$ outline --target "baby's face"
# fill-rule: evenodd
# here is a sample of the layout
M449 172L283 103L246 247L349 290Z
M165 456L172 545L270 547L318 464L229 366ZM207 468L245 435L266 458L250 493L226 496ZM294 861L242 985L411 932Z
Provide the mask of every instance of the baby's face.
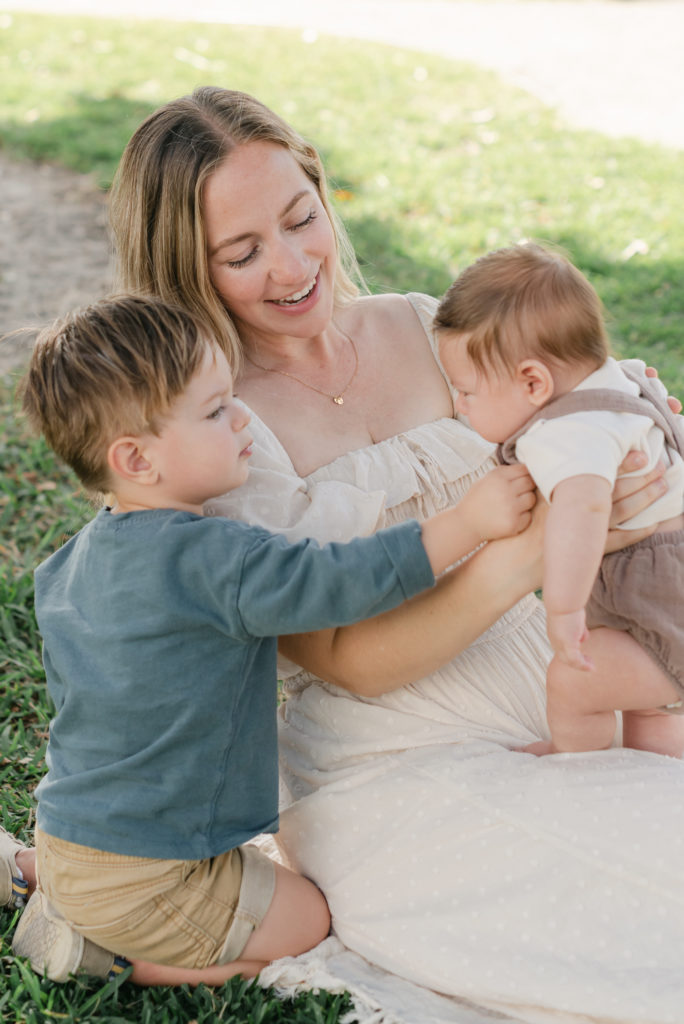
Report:
M530 406L524 388L516 377L478 370L467 355L468 334L444 334L440 340L440 357L445 370L457 393L454 400L456 411L467 419L472 428L488 441L498 443L503 441L523 426L534 410Z

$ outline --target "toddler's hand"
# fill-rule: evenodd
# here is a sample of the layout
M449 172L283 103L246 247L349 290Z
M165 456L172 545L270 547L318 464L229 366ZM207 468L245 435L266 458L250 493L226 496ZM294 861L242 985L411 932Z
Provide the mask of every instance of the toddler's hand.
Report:
M491 540L520 533L528 526L531 520L531 511L536 501L535 484L523 465L498 466L470 488L469 492L459 505L459 509L466 515L474 530L480 535L482 540Z
M581 646L588 636L586 625L585 610L581 610L563 614L547 613L547 630L550 641L556 655L564 664L581 671L591 671L595 667L593 661L583 653Z

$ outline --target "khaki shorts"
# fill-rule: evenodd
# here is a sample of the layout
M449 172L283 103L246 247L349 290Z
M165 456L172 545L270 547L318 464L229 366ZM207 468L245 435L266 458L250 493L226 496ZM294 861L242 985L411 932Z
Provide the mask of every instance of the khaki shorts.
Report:
M187 861L134 857L109 853L59 839L36 829L37 866L40 886L48 899L79 933L118 955L175 966L198 968L237 960L254 930L260 925L272 901L275 885L274 863L253 845L236 848L212 859Z

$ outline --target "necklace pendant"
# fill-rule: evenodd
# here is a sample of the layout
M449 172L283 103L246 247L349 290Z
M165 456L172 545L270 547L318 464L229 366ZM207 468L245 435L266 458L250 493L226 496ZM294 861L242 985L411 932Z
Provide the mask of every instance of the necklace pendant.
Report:
M344 404L344 400L342 396L341 395L339 396L333 396L333 402L338 405L340 405L340 406Z

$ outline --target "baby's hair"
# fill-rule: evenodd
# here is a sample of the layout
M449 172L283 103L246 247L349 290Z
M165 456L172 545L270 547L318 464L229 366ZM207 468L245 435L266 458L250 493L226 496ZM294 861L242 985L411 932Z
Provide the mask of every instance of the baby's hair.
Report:
M75 472L88 491L107 492L110 482L106 451L113 440L125 434L159 433L161 418L181 393L201 364L210 335L190 313L156 298L130 295L108 298L70 313L38 333L28 370L19 387L23 410L34 429L43 434L48 444Z
M581 364L595 369L605 361L610 351L601 300L589 282L563 253L534 243L523 243L487 253L462 272L442 298L434 322L435 329L442 335L442 343L448 343L448 334L468 334L467 355L479 371L512 374L521 361L527 358L537 358L554 365Z

